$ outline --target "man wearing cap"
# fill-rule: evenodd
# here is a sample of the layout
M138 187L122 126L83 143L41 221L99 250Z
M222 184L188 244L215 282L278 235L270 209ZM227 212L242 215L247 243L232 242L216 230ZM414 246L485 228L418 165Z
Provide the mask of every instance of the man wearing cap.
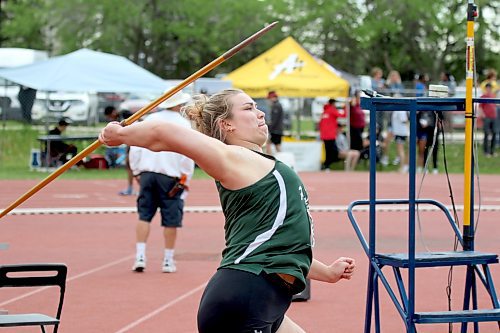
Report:
M130 150L129 159L130 166L135 176L139 177L140 191L137 201L137 209L139 217L136 227L136 258L132 270L140 273L146 268L146 244L150 230L150 223L159 207L164 238L164 257L162 265L162 272L171 273L177 271L174 259L174 250L177 232L177 228L182 227L184 200L187 194L187 184L191 178L194 170L194 161L180 154L172 152L156 152L143 148L132 146ZM190 122L181 116L180 112L183 105L190 101L190 96L184 92L179 92L158 106L160 111L148 115L144 121L169 122L189 128L191 127Z
M282 106L275 91L269 91L267 98L271 104L269 121L268 125L268 129L270 134L270 138L266 146L266 150L267 154L271 154L272 152L271 144L274 144L276 152L281 152L281 143L283 134L284 124L284 115Z
M49 140L50 150L50 155L52 159L57 159L59 164L63 164L67 162L71 158L77 155L77 148L72 144L68 144L60 140ZM49 135L60 136L66 129L69 124L63 117L58 123L57 126L48 132ZM69 159L68 156L68 155L72 156Z

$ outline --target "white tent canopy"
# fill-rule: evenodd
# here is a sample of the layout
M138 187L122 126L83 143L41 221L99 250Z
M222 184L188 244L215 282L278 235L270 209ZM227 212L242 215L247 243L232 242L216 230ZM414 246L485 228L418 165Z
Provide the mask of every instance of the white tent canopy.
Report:
M15 83L38 90L47 91L88 92L156 92L163 93L169 86L164 80L132 62L124 57L86 49L81 49L68 54L52 58L29 65L0 70L0 76Z

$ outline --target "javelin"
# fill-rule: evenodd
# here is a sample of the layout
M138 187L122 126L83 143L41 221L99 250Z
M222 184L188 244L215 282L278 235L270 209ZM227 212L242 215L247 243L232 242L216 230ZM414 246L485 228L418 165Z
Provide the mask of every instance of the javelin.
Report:
M232 48L187 78L179 84L168 91L156 100L151 103L121 122L121 126L126 126L131 124L172 96L200 77L212 70L260 37L274 27L279 22L274 22L255 33ZM102 144L97 140L56 170L27 192L20 197L6 208L0 214L0 219L25 201L60 175L99 147Z

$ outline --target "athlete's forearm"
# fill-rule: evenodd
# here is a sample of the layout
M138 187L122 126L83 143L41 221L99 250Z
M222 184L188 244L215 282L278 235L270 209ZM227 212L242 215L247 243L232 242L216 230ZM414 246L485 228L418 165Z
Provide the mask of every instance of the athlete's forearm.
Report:
M313 259L309 273L308 278L315 280L331 283L337 282L341 279L350 279L352 275L355 268L355 263L354 259L349 258L345 257L341 257L334 262L330 265L327 265L315 259Z
M328 266L321 262L315 259L313 259L310 270L308 276L309 279L315 280L332 283L336 282L339 278L335 279L332 275Z

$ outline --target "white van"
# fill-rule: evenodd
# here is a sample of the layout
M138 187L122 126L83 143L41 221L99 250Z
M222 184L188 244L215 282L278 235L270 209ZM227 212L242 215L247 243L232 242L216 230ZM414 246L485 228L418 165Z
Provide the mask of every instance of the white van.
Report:
M56 121L63 117L68 119L75 123L88 124L95 124L98 120L98 114L97 109L98 101L97 94L82 92L53 92L37 91L31 113L31 118L33 122ZM49 59L48 52L30 49L14 48L0 48L0 68L10 68L32 64L36 62ZM4 79L0 77L0 114L4 113L5 119L13 119L20 120L22 117L21 107L18 96L21 87L17 84Z
M62 92L49 92L37 91L36 97L32 109L32 120L35 122L54 122L62 118L68 119L75 123L91 125L98 121L98 97L96 93Z

